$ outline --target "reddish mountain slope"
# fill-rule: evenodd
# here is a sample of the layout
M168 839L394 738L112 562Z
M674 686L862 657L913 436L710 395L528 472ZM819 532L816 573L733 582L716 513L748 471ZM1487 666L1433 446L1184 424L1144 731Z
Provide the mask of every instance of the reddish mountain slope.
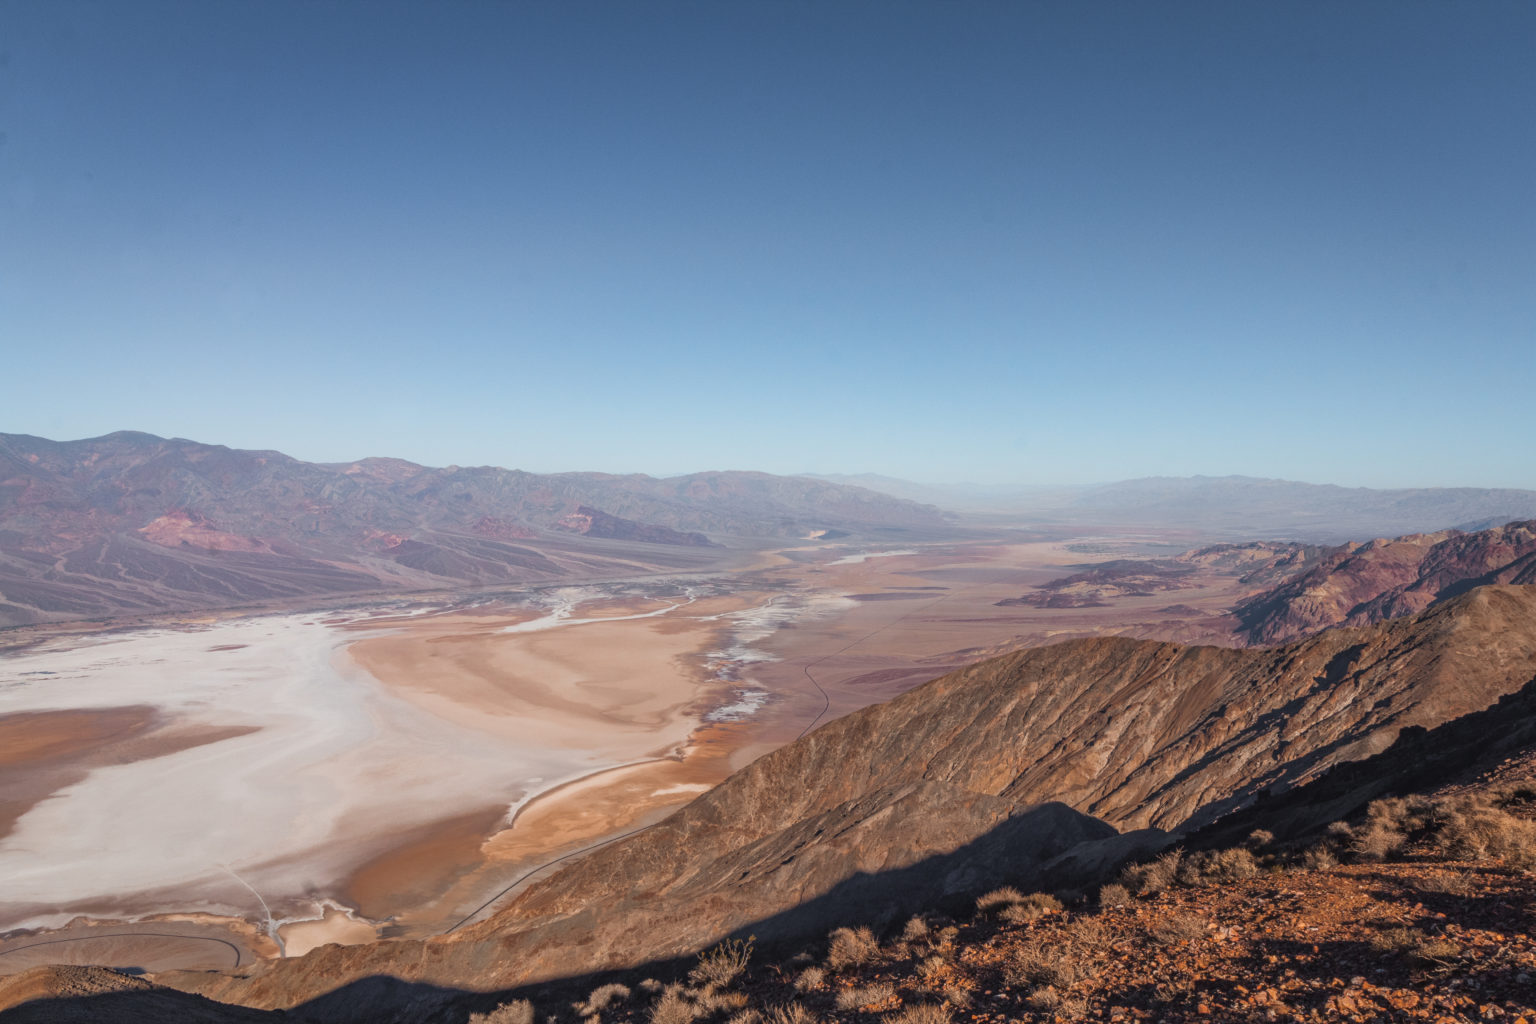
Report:
M1334 625L1362 625L1420 612L1438 601L1490 583L1536 584L1536 521L1529 520L1470 534L1453 530L1345 545L1324 557L1304 573L1242 603L1236 610L1242 637L1251 644L1278 643Z

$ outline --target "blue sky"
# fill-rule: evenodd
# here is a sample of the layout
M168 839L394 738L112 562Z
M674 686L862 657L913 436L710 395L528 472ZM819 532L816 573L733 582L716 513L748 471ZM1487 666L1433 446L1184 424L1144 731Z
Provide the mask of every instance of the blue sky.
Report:
M0 430L71 439L129 428L328 461L387 454L429 463L672 473L712 468L883 473L928 481L1082 482L1161 474L1246 474L1370 486L1536 486L1536 5L1424 3L759 2L641 3L0 0Z

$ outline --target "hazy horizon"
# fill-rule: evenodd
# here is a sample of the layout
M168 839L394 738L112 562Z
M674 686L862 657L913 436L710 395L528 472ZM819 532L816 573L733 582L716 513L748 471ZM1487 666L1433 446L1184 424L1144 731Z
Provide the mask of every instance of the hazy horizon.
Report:
M1086 489L1147 480L1241 479L1265 482L1386 490L1448 489L1532 490L1536 488L1510 488L1431 483L1375 486L1330 480L1299 480L1237 472L1231 473L1148 474L1110 479L1090 479L1070 481L912 479L883 473L835 471L802 470L776 473L772 475L823 479L878 489L873 480L937 491L949 491L960 497L972 491L974 498L989 494L1005 496L1017 493ZM641 470L605 470L577 467L547 470L532 470L525 466L488 463L449 462L417 464L429 469L484 468L553 474L566 473L600 473L613 476L640 475L661 479L677 478L716 472L770 472L751 466L716 466L672 471L652 472ZM394 459L400 456L378 454L331 460L307 459L292 452L266 447L241 450L274 451L300 461L326 465L345 465L375 458ZM60 443L74 443L99 439L117 433L150 433L125 429L91 437L43 439ZM176 440L229 448L238 447L200 438L170 437L150 434L164 440ZM27 430L0 430L0 434L29 435Z
M65 440L131 429L331 463L384 455L426 464L671 475L711 468L886 475L907 480L1067 486L1144 477L1235 474L1351 486L1536 487L1528 396L1536 383L1536 138L1528 108L1536 89L1536 8L1520 4L1233 5L1219 2L1040 4L342 4L157 0L132 5L0 0L0 284L10 381L4 429Z

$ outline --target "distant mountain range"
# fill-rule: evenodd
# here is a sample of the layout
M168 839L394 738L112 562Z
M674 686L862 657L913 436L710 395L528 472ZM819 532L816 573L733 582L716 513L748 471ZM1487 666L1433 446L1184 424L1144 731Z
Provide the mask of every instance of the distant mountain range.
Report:
M0 626L39 621L217 607L308 596L500 583L518 584L710 565L721 560L716 545L828 534L860 539L915 539L948 529L940 510L864 489L811 479L746 472L703 473L666 479L593 473L537 474L487 467L430 468L397 459L371 458L344 464L310 464L273 451L247 451L133 432L63 443L24 435L0 435Z
M1024 517L1042 522L1180 529L1213 537L1283 539L1333 543L1455 528L1476 530L1514 520L1536 518L1536 490L1455 488L1369 489L1239 476L1153 477L1092 486L1026 488L976 485L934 486L873 475L823 477L976 515Z

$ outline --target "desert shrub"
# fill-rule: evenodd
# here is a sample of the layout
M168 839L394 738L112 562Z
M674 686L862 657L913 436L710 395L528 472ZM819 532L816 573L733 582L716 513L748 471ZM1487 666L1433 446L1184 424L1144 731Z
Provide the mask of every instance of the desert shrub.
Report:
M874 962L880 955L879 944L869 928L861 926L856 928L839 928L830 933L827 966L835 970Z
M940 987L948 975L948 964L944 957L935 955L926 958L917 965L916 972L921 986L930 989L936 989Z
M1098 902L1101 907L1121 907L1130 903L1131 895L1126 886L1118 883L1110 883L1100 888L1098 896Z
M826 970L815 966L804 969L795 979L794 986L799 992L821 987L826 981Z
M1023 897L1002 909L1000 916L1004 921L1014 924L1022 924L1032 922L1047 914L1061 911L1063 906L1060 900L1051 894L1036 892Z
M579 1015L586 1017L598 1014L614 1002L627 999L631 993L630 989L625 985L614 983L601 986L593 990L584 1002L575 1004L573 1007Z
M648 992L660 992L663 988L663 984L659 980L652 978L646 978L638 983L638 987L642 990Z
M1414 827L1410 806L1402 798L1387 798L1374 801L1368 806L1365 821L1353 831L1346 848L1355 858L1365 861L1381 861L1398 853L1406 846L1408 829Z
M864 986L840 989L836 998L836 1004L839 1009L850 1010L885 1002L895 995L894 986L881 982Z
M701 955L696 966L688 975L692 983L720 987L727 986L744 972L751 957L753 945L751 940L728 940Z
M1196 915L1187 913L1174 913L1160 919L1150 926L1149 933L1154 940L1167 945L1178 944L1202 937L1207 933L1207 922Z
M703 1009L689 997L686 991L679 986L674 985L667 987L652 1008L649 1017L651 1024L690 1024L704 1014Z
M1369 823L1356 832L1349 848L1351 853L1358 859L1371 862L1382 861L1401 851L1406 843L1406 837L1389 821L1367 822Z
M887 1024L950 1024L952 1017L949 1009L941 1004L923 1003L906 1007L883 1018Z
M706 1014L716 1014L744 1009L748 1003L748 995L739 991L730 991L707 988L697 995L697 1003Z
M1460 859L1501 858L1514 867L1524 868L1536 866L1536 823L1516 816L1492 806L1463 801L1450 809L1433 840L1436 849L1444 855Z
M1010 987L1021 988L1051 987L1066 988L1087 975L1084 967L1072 953L1059 947L1047 948L1041 943L1026 943L1009 951L1003 965L1003 979Z
M953 1007L962 1009L969 1008L973 1002L973 998L969 990L952 985L942 989L941 995L944 1003Z
M1301 863L1303 867L1312 870L1324 870L1337 866L1339 862L1337 857L1332 848L1324 844L1320 844L1309 848L1302 854Z
M1074 922L1067 933L1068 942L1072 949L1080 954L1093 955L1106 949L1111 945L1112 937L1109 929L1102 921L1094 917L1083 917Z
M532 1004L529 1000L523 999L504 1004L487 1013L475 1013L470 1015L468 1024L534 1024L535 1012Z
M921 916L913 916L906 924L901 934L901 940L908 942L915 942L927 937L930 931L928 924Z
M1025 1000L1027 1006L1038 1012L1049 1012L1058 1008L1062 1002L1061 993L1055 988L1051 986L1044 986L1034 990Z
M994 914L1006 907L1021 902L1024 898L1023 894L1016 888L1009 886L1005 886L986 893L977 900L976 909L979 914Z
M1138 894L1153 894L1164 891L1176 881L1182 861L1182 851L1174 850L1163 854L1153 861L1129 866L1122 874L1121 881L1132 891Z
M1245 843L1249 850L1257 852L1273 844L1275 837L1271 830L1259 829L1250 833Z
M789 1003L783 1005L772 1007L765 1012L762 1019L763 1024L818 1024L818 1017L799 1003Z
M1252 853L1245 848L1232 848L1223 850L1201 852L1186 858L1180 865L1177 873L1181 884L1193 886L1212 881L1227 882L1254 876L1258 871L1258 864Z
M731 1016L727 1021L727 1024L762 1024L762 1014L756 1009L748 1008Z

